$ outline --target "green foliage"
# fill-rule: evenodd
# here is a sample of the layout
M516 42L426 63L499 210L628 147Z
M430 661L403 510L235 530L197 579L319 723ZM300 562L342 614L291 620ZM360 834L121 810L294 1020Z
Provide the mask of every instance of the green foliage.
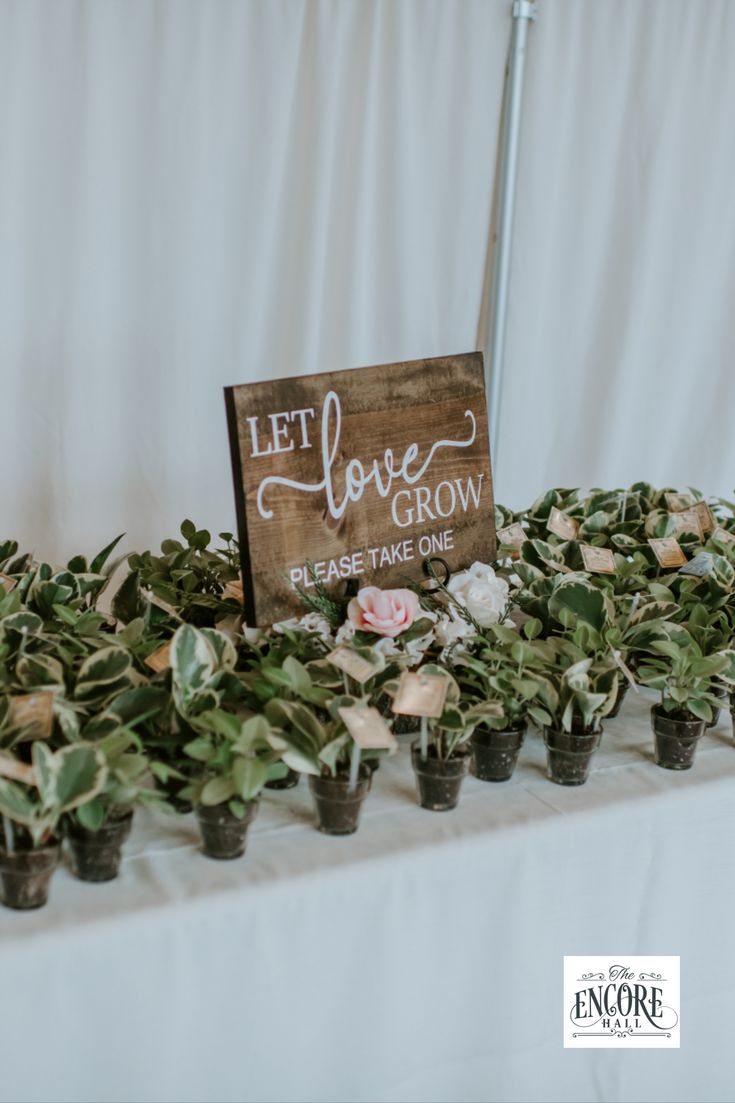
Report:
M40 846L51 837L62 815L92 800L103 788L107 779L107 766L102 752L91 744L77 743L52 752L44 742L36 741L32 745L33 780L26 783L0 777L0 812L10 823L26 830L34 846Z

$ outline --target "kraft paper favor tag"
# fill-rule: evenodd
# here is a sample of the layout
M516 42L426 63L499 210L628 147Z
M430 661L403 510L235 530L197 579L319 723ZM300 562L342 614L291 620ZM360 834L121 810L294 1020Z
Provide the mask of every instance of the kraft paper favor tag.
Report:
M0 752L0 776L13 780L19 781L31 785L35 785L36 781L36 773L34 767L28 764L19 761L13 757Z
M702 577L707 575L713 570L714 564L714 558L709 552L700 552L691 559L690 561L680 568L680 574Z
M673 513L685 510L693 505L693 499L691 495L687 494L671 493L669 492L664 495L666 506L668 511Z
M243 585L240 580L231 580L226 583L223 592L223 597L227 599L233 600L240 604L244 604L244 594Z
M392 705L392 711L396 714L438 719L442 714L449 685L449 679L441 675L428 674L420 672L411 672L405 671L401 677L397 694Z
M615 574L616 570L615 562L613 552L608 548L584 544L579 544L585 570L589 572L609 574Z
M697 511L694 507L690 507L671 514L669 515L675 523L675 534L691 534L697 536L701 543L703 537L702 529L699 515Z
M17 580L2 572L0 572L0 587L4 590L6 594L11 592L17 584Z
M397 742L378 710L374 707L344 706L337 710L349 733L358 747L362 750L375 750L380 749L393 750L397 749Z
M170 667L170 652L172 641L169 641L162 645L145 659L145 664L156 673L160 673L166 670Z
M714 531L716 527L715 521L709 506L705 501L699 501L694 504L693 509L696 513L698 517L702 534Z
M497 529L496 534L498 545L510 545L515 549L510 558L517 559L520 555L520 548L527 538L527 536L520 523L517 522L503 528Z
M712 534L712 539L716 539L723 543L735 543L735 535L720 525L717 525Z
M49 691L39 691L34 693L19 696L11 698L10 705L9 720L11 727L23 729L24 733L19 742L48 739L51 735L53 726L53 710L54 694Z
M377 672L375 667L365 658L349 648L340 645L326 656L327 660L354 680L362 685Z
M674 536L656 539L649 539L648 543L651 547L660 565L665 568L673 568L683 566L687 561L686 557L681 547Z
M564 540L572 540L576 538L577 533L580 523L556 507L552 507L550 511L549 518L547 524L547 529Z

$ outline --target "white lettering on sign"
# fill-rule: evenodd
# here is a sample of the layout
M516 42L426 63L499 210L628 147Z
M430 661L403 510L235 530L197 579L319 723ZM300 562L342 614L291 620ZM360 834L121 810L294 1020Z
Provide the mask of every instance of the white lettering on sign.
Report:
M315 411L312 407L298 410L278 412L270 415L272 439L264 450L259 447L257 432L257 417L253 416L246 419L250 427L252 447L251 456L258 457L275 453L293 451L295 442L291 439L289 445L285 448L279 444L279 438L288 436L288 423L299 419L301 431L301 444L298 446L302 449L311 448L306 423L306 417L315 417ZM279 419L285 419L286 424L278 425Z
M383 471L377 457L367 468L358 458L349 459L344 469L345 492L340 504L335 501L332 473L339 447L342 414L339 396L333 391L328 391L322 408L321 439L323 478L314 484L272 474L261 481L256 498L258 511L265 520L273 518L273 510L264 505L264 494L271 486L280 485L308 493L326 491L328 512L337 521L343 516L349 503L359 501L366 487L373 482L380 497L387 497L395 481L400 479L411 487L418 483L431 464L436 453L443 448L465 449L473 446L477 433L476 417L469 409L463 415L471 424L471 435L465 440L440 439L432 444L427 455L416 471L410 472L408 468L420 458L417 443L409 444L399 462L391 449L386 449L382 461ZM439 483L430 504L430 490L426 487L419 487L415 490L417 522L450 516L458 496L465 512L471 498L478 509L482 475L479 475L476 489L470 477L464 489L459 481ZM288 424L278 425L278 419L285 419L287 423L301 414L302 447L310 447L306 430L306 414L313 414L313 409L270 414L273 439L263 451L258 449L257 418L248 418L253 446L252 457L293 450L294 440L287 446L280 444L280 438L288 433ZM393 510L395 524L402 524L396 519L395 500Z

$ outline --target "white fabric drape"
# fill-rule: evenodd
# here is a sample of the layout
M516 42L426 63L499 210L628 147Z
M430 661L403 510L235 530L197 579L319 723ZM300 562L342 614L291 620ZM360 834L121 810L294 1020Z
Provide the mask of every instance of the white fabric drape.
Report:
M735 761L729 713L702 740L691 772L656 768L648 712L655 694L629 694L619 718L607 722L589 781L581 788L554 785L545 778L545 753L539 732L529 731L513 779L499 785L466 778L457 811L437 814L417 808L406 736L397 756L380 764L355 835L336 839L317 833L305 778L294 791L265 794L243 860L221 863L201 857L195 819L137 814L118 880L101 885L82 884L63 868L54 873L48 907L23 914L0 908L0 1102L11 1103L606 1103L732 1103L735 1068L732 1028L735 976L732 931L735 884L731 829L735 814ZM563 956L600 954L681 956L681 1049L564 1050Z
M0 359L5 469L0 500L3 532L54 559L98 547L123 528L127 547L155 545L187 515L215 530L232 527L234 513L221 386L228 383L470 350L486 339L480 330L504 64L510 27L509 0L140 0L0 0ZM549 483L693 482L727 494L735 461L729 423L735 380L728 361L735 334L735 140L733 136L735 4L722 0L545 0L530 35L505 381L496 476L498 499L520 508Z

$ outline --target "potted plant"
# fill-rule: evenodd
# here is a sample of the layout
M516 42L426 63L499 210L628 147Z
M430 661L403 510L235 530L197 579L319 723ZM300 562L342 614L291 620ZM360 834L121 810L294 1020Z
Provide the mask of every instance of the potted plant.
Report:
M263 716L241 716L223 707L227 703L236 708L237 698L233 699L232 688L241 684L233 672L236 661L235 648L227 637L213 629L198 629L185 623L176 632L172 640L170 654L173 701L179 721L192 736L183 746L184 753L196 764L193 776L178 795L194 805L202 836L204 854L212 858L229 859L241 856L245 851L247 831L258 810L260 793L268 777L269 766L276 761L269 742L270 728Z
M127 562L130 570L116 592L112 605L113 614L125 625L138 617L144 617L147 626L154 630L164 628L170 633L183 621L199 627L214 627L224 622L239 622L243 615L239 548L233 534L226 532L218 534L225 546L213 547L211 534L206 529L199 529L188 519L180 525L181 540L168 539L163 541L159 556L149 551L129 554Z
M661 701L651 709L651 721L654 734L656 764L667 769L691 769L699 740L719 701L713 692L716 677L724 678L730 667L730 653L722 652L705 656L692 636L685 630L684 638L679 634L676 642L672 640L656 641L651 648L655 654L647 658L639 668L638 675L642 683L660 691Z
M427 663L411 676L415 680L416 704L411 713L420 717L420 738L411 743L412 764L416 780L418 801L421 807L434 811L446 811L454 809L458 803L462 783L468 771L470 759L469 741L476 723L481 722L485 715L462 706L460 686L446 668L434 663ZM440 715L428 715L420 699L424 689L428 688L430 698L443 681L438 697L441 710ZM401 701L407 674L400 680L386 683L386 691L394 698L393 709L399 713L402 709ZM436 713L437 709L433 705L429 711Z
M143 739L135 729L160 713L167 703L168 694L159 687L140 685L122 692L100 713L93 717L82 729L82 738L100 751L107 765L107 779L101 791L63 817L64 834L68 842L73 873L81 880L99 882L113 879L118 875L123 846L130 833L135 808L141 804L167 808L160 792L149 784L151 777L151 764L143 748Z
M247 705L255 712L262 711L267 702L273 699L296 699L300 696L308 702L318 704L324 702L334 695L334 689L324 690L301 673L304 669L302 660L309 663L310 670L315 670L328 650L322 637L307 623L320 615L311 612L303 620L307 624L279 625L276 636L268 639L262 649L251 653L246 660L246 669L239 675L247 693ZM300 772L284 764L280 775L272 772L265 786L277 790L293 788L299 783Z
M30 909L42 906L47 902L50 880L59 859L60 848L57 827L62 816L94 797L105 785L107 768L101 752L89 744L77 743L52 752L43 741L35 741L30 745L30 763L4 751L0 757L0 815L3 833L0 845L0 881L4 905L17 909Z
M611 654L588 653L586 626L582 625L569 637L553 637L546 641L552 656L543 675L539 676L539 698L546 713L544 731L549 779L561 785L579 785L587 782L593 754L598 747L602 731L602 719L609 714L615 702L618 685L618 672Z
M526 732L529 717L542 724L547 717L543 709L534 706L541 690L535 674L544 669L544 644L539 641L532 642L541 630L540 620L529 620L524 625L520 634L515 630L499 626L490 627L470 645L470 652L459 653L451 669L460 687L462 705L469 705L469 716L477 721L471 738L473 774L482 781L506 781L512 776Z
M275 729L270 739L271 745L288 767L308 775L315 811L317 830L330 835L347 835L357 831L362 804L369 790L372 773L365 761L393 749L394 741L389 729L368 696L335 692L327 686L317 684L315 678L323 675L318 669L312 672L292 658L285 670L290 680L288 696L273 698L264 706L265 715ZM346 717L354 717L355 711L362 714L382 744L365 749L357 742Z

